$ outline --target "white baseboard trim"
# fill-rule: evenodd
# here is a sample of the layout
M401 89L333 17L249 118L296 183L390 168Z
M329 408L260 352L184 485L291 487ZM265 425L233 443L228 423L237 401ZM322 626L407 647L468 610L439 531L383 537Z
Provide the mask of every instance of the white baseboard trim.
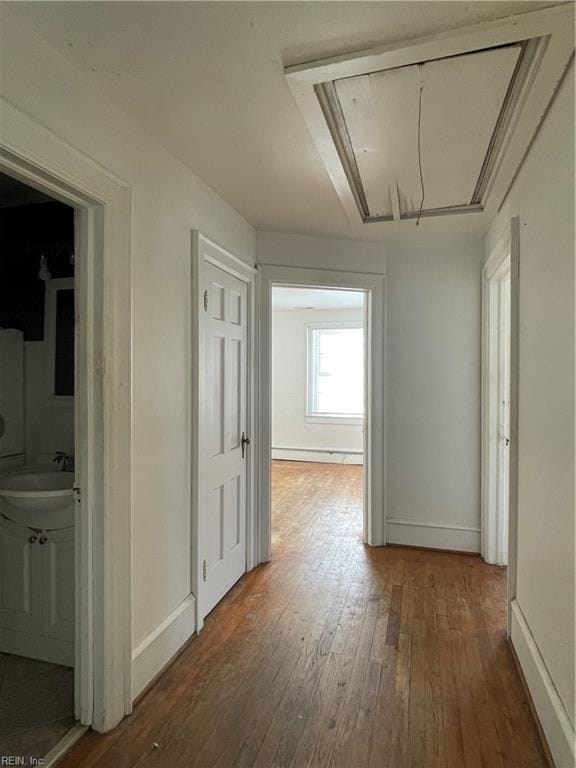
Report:
M271 451L272 459L279 460L287 460L309 462L363 465L363 452L354 450L348 451L341 449L319 448L283 447L273 447Z
M574 768L576 760L575 732L546 666L526 619L516 599L511 602L511 640L531 695L533 704L539 719L551 753L557 768Z
M466 552L480 552L480 528L454 525L431 523L395 518L387 518L386 525L386 543L393 544L452 550Z
M141 641L132 654L133 670L132 694L134 700L163 668L193 634L196 628L195 615L195 598L191 593L169 616Z

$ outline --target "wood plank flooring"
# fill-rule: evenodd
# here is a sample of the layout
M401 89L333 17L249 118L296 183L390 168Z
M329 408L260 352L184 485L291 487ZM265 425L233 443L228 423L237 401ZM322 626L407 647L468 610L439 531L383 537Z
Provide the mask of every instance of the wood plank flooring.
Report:
M246 575L208 617L204 628L119 727L108 735L87 734L63 761L63 768L206 768L337 766L344 768L533 768L547 765L522 686L505 639L505 569L485 565L478 557L391 547L370 549L361 542L362 467L275 461L273 471L273 562Z

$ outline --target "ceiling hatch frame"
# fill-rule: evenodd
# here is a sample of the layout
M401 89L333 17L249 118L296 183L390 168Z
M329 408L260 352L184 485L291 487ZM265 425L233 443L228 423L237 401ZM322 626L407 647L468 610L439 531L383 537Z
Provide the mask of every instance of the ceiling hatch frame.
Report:
M533 137L536 132L574 51L574 9L571 2L434 35L405 41L335 57L286 67L285 76L351 224L417 219L418 213L401 212L398 196L391 191L391 215L381 216L371 215L344 115L337 95L336 82L340 80L513 45L521 45L521 51L490 139L482 165L468 204L422 210L422 217L499 210Z

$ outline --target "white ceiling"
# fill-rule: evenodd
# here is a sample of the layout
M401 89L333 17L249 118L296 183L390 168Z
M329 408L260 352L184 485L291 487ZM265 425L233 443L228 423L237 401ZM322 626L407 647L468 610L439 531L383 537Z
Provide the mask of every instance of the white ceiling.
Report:
M321 309L325 310L340 309L358 309L363 307L364 297L364 292L343 290L279 287L272 287L272 311L280 311L304 309Z
M555 4L543 2L503 2L75 2L10 3L51 43L151 132L161 143L199 175L258 229L370 240L414 235L414 221L373 223L368 226L350 224L284 77L284 66L433 33ZM480 234L488 224L483 213L423 220L419 229L425 233Z

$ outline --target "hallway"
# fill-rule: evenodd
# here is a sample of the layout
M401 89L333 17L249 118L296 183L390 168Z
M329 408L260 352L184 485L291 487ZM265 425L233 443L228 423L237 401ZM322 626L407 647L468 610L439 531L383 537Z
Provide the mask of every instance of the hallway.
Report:
M246 575L208 617L204 628L135 708L134 714L108 735L88 734L60 764L68 768L99 766L106 768L174 768L248 766L325 766L395 768L541 767L547 765L522 686L505 639L505 570L485 565L478 557L392 547L368 549L361 542L362 466L299 463L274 461L274 561Z

